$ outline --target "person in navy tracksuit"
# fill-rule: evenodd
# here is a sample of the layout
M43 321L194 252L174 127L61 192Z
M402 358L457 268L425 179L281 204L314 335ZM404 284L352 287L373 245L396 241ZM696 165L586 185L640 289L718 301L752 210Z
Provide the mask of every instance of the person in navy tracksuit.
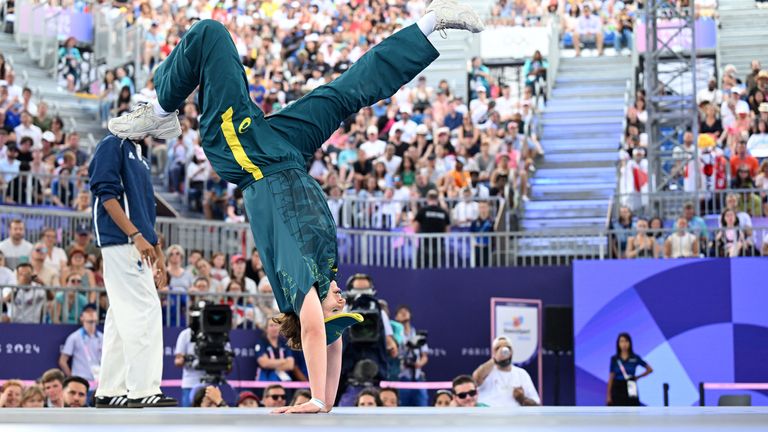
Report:
M165 259L154 228L156 216L154 193L150 176L150 166L141 153L141 147L132 141L108 135L98 145L89 167L90 184L92 195L93 226L97 246L102 249L104 281L110 303L105 322L104 339L98 389L95 394L97 408L177 406L177 400L163 395L160 389L163 354L161 308L157 288L163 287L166 281Z

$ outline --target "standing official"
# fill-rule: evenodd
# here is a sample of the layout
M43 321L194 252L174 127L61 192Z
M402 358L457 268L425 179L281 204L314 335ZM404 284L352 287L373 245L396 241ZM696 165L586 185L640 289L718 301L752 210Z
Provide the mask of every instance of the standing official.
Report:
M90 182L93 199L93 224L97 246L102 249L104 282L110 303L106 318L99 384L96 394L96 408L128 407L132 408L176 406L178 401L162 394L160 390L163 354L161 307L156 287L164 287L166 280L165 259L154 229L156 214L153 189L150 176L150 166L142 156L140 146L132 141L108 135L98 145L89 167Z

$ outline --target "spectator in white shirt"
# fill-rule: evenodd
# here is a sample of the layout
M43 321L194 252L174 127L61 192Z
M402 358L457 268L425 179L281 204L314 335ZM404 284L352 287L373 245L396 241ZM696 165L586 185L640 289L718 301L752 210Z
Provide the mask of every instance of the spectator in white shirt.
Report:
M602 19L597 15L593 15L590 6L586 4L583 7L583 14L577 19L576 30L573 34L573 43L576 56L580 56L581 52L580 42L595 42L598 50L598 55L603 55L603 41L604 37L602 29Z
M416 138L416 130L418 125L411 119L412 109L409 105L400 107L400 120L399 120L393 124L389 132L390 140L394 135L396 130L402 130L402 136L401 141L412 145Z
M717 79L713 76L709 78L709 79L707 88L700 90L697 95L697 105L700 105L704 102L708 102L713 105L720 106L723 100L722 101L723 96L721 91L717 88Z
M385 154L377 159L376 162L381 162L385 165L387 174L391 176L395 176L399 169L402 162L402 157L396 155L395 152L396 150L394 145L388 144L385 150Z
M66 265L67 261L67 256L65 251L56 245L57 236L56 235L56 231L52 228L44 228L40 239L47 249L44 265L59 275Z
M496 111L500 114L501 121L505 122L510 120L515 111L516 102L513 97L512 99L510 87L507 83L502 84L501 91L502 94L496 100Z
M471 188L467 187L462 190L462 201L457 203L453 210L452 220L456 226L468 228L473 220L477 219L479 212L479 206L477 202L472 200L472 192Z
M740 87L734 87L729 91L730 95L721 103L721 123L723 128L727 129L736 122L738 110L749 112L749 108L748 103L740 99Z
M479 402L495 407L537 406L541 404L539 396L528 373L523 369L512 364L513 353L510 340L503 336L495 338L492 344L492 358L479 366L473 373L473 378L478 383Z
M7 267L13 269L21 262L28 262L34 245L25 239L25 224L23 220L19 219L13 219L9 225L10 236L0 243L0 251L5 256Z
M367 159L374 159L384 154L386 146L386 143L378 138L379 131L377 127L372 125L368 127L366 132L367 140L358 147L364 151Z
M19 174L20 168L20 162L17 158L18 154L18 150L14 144L9 144L6 149L6 157L0 161L0 176L4 183L9 183Z
M476 90L477 98L471 101L469 107L473 124L477 125L482 122L488 112L488 107L487 88L482 85L478 85L475 90Z
M18 141L25 136L30 136L33 140L33 145L37 148L41 146L42 131L39 127L34 125L32 116L29 112L25 111L21 113L21 124L14 129Z
M699 242L697 236L689 232L688 220L684 217L680 217L677 221L676 226L677 230L666 239L664 246L664 254L666 258L684 258L695 257L699 255Z
M8 92L8 97L10 101L14 103L22 101L23 88L21 86L14 84L15 80L15 72L11 69L6 72L6 85Z

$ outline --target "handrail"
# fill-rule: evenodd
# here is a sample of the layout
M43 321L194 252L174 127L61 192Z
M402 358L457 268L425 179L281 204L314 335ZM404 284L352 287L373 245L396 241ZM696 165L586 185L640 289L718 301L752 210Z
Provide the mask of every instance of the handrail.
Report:
M755 188L751 189L729 189L713 191L670 191L617 193L614 197L614 206L626 205L636 214L644 216L656 216L666 219L674 219L680 215L683 204L690 202L694 204L697 214L705 215L719 215L726 207L727 196L734 193L739 199L739 209L753 215L762 215L762 199L768 195L768 190ZM748 198L752 202L745 202Z
M533 231L480 233L457 229L447 233L414 233L408 229L385 231L337 228L339 264L352 265L369 265L394 268L468 268L510 266L567 265L575 259L605 259L610 239L626 236L631 230L618 229L611 231L600 226L580 228L576 227ZM165 239L165 245L180 244L189 249L200 249L206 257L220 251L229 254L249 252L253 245L249 225L198 220L166 218L158 217L155 228ZM27 222L26 238L38 238L44 227L53 227L62 241L73 238L78 225L90 223L91 214L70 211L0 206L0 227L6 227L13 218L21 218ZM768 231L762 220L753 220L756 246ZM672 234L673 229L664 229L661 233Z
M83 303L95 306L98 317L103 317L102 296L107 296L107 290L103 287L73 287L30 285L14 285L3 287L3 296L9 295L10 299L0 298L0 303L5 303L8 308L11 322L38 324L78 324ZM188 290L165 287L157 292L161 302L163 327L185 327L190 321L190 306L201 301L216 304L228 304L233 310L233 328L250 329L263 328L266 320L278 314L278 310L273 293L249 292L230 292L210 291L204 292L196 291L193 286ZM20 290L44 291L44 296L35 297L27 304L22 306L40 308L41 316L31 322L14 318L18 312L14 310L18 306L13 301L14 294ZM70 299L70 292L75 297Z
M46 68L46 58L50 63L49 72L52 77L56 76L58 61L58 51L56 43L58 40L58 19L61 13L61 9L55 11L52 15L45 18L43 29L43 36L41 46L41 53L39 63L41 68ZM53 37L54 45L50 51L48 49L48 44L50 40L49 31L53 28L54 33ZM51 21L56 21L55 25L51 25Z
M549 49L548 56L547 83L548 81L547 92L547 98L551 99L552 95L552 91L556 81L557 77L560 60L560 19L558 15L554 15L550 22Z
M36 16L38 11L42 9L43 11L43 19L39 20L44 24L45 10L43 9L47 7L47 3L40 3L32 6L31 14L32 26L31 31L28 37L27 42L27 48L29 57L33 60L38 60L37 56L37 52L34 48L35 40L37 31L35 23L37 22Z

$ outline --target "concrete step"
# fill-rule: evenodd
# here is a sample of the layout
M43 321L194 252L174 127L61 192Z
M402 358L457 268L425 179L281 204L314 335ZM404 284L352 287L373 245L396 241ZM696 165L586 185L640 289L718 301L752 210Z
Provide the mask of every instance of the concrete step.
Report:
M596 199L594 200L533 200L526 202L525 207L526 209L537 210L542 210L551 209L555 211L589 208L601 208L607 205L603 200Z
M566 127L558 128L548 127L544 129L543 136L548 139L569 139L573 138L578 139L588 138L601 139L613 139L618 146L622 133L621 127L615 128L608 130L597 131L593 130L577 130Z
M618 76L610 72L592 71L592 73L585 72L582 77L581 74L570 73L563 75L558 75L555 85L555 88L568 85L573 85L575 86L587 84L617 85L624 86L626 85L626 79L622 76Z
M595 117L602 118L609 118L616 122L618 118L620 121L624 114L624 109L578 111L575 109L571 111L552 111L547 109L541 114L541 119L545 121L549 120L562 118L567 119L577 119L587 120Z
M543 169L582 168L593 168L597 167L604 168L615 167L616 160L608 161L576 161L570 160L558 161L556 162L544 159L545 160L537 164L537 171L539 168Z
M616 187L616 177L614 173L612 177L600 175L586 175L577 177L553 175L546 177L535 175L528 180L532 186L545 188L541 190L551 189L555 187L561 187L565 190L573 190L580 185L582 189L593 188L597 188L602 189L608 187Z
M582 111L586 110L591 111L624 109L624 97L623 97L591 99L585 98L574 99L566 98L554 99L548 102L546 109L547 113Z
M602 87L561 87L553 89L552 93L552 97L573 98L577 98L581 99L588 98L618 98L624 96L625 91L624 87L608 86Z
M544 117L541 123L546 126L551 125L551 126L566 125L609 125L613 126L621 122L622 113L619 114L618 121L616 116L605 115L600 115L594 112L585 112L583 116L561 115L555 118Z
M562 235L552 234L548 234L545 230L540 237L528 238L521 239L516 245L515 252L518 257L550 257L561 256L565 257L580 256L584 256L588 258L596 257L603 253L607 253L607 237L603 236L585 235L574 235L572 231L568 232L563 232Z
M575 116L584 117L596 113L615 112L619 123L624 115L624 98L604 99L590 99L584 98L580 99L558 99L547 104L547 108L544 112L544 117L563 116Z
M608 145L602 143L598 143L594 145L574 146L576 145L568 146L551 146L543 143L542 146L546 153L545 157L558 154L570 154L570 155L583 153L587 154L598 153L604 153L609 152L618 153L616 142L612 142Z
M539 168L537 165L536 175L541 176L575 177L586 176L606 176L615 175L616 171L615 167L611 168L600 167L584 168L575 167L571 168L563 168L552 170L545 168Z
M527 205L523 213L524 220L536 220L554 218L605 218L607 213L607 205L605 209L594 208L592 209L585 208L577 209L567 209L554 211L550 209L538 210L528 210Z
M631 65L631 60L629 57L619 56L586 56L582 57L562 57L560 60L559 70L564 71L575 68L583 68L592 67L604 69L620 69Z
M581 185L584 187L603 187L609 184L615 185L616 182L614 178L598 175L586 175L578 177L567 176L561 177L553 175L547 177L535 176L529 179L529 183L533 185L549 186L550 185Z
M596 179L592 181L571 182L567 183L563 182L539 183L534 182L534 190L539 193L566 192L580 192L586 189L593 190L608 190L616 188L616 181L607 181Z
M565 230L575 228L589 228L593 227L598 228L605 226L605 217L576 217L572 218L533 219L524 219L521 223L524 230L551 229L561 229Z

